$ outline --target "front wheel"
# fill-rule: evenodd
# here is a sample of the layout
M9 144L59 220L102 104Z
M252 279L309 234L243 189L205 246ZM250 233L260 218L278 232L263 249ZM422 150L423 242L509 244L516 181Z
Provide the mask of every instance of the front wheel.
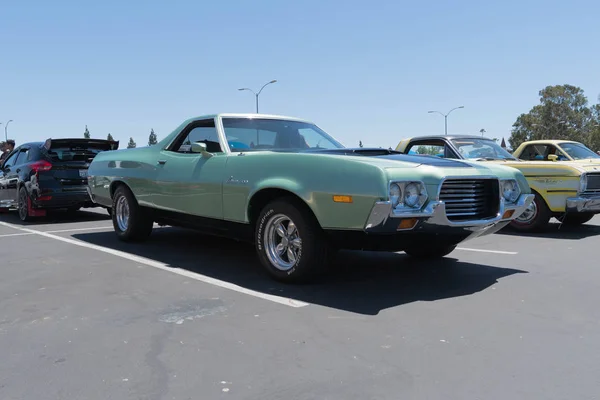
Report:
M435 259L444 257L452 252L456 249L457 245L431 245L427 246L408 248L403 251L410 256L421 259Z
M509 226L515 230L522 232L530 232L541 231L547 227L551 217L551 213L542 197L536 192L534 199L530 205L526 208L524 212L511 222Z
M331 258L331 250L323 232L316 219L308 208L295 199L289 198L275 200L264 207L258 218L255 231L255 246L259 260L269 274L276 280L288 283L296 283L305 282L323 272Z
M151 233L153 226L153 221L151 217L137 202L132 192L125 186L119 186L115 192L113 199L113 204L112 208L114 211L112 215L113 226L118 238L123 241L129 242L132 241L140 241L146 239Z

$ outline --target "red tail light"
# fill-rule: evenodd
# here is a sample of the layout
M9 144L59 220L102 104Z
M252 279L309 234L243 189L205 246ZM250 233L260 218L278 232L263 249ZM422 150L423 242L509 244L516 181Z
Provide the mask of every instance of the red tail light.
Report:
M39 171L48 171L52 168L52 164L50 162L43 160L39 161L37 161L31 164L31 169L36 173Z

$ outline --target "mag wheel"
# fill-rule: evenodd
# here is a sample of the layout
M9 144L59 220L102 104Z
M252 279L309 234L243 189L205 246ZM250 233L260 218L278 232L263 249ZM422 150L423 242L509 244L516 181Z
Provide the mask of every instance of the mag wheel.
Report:
M255 231L255 246L259 260L269 274L276 280L291 283L305 282L323 272L331 258L331 251L324 234L315 217L305 206L294 198L277 199L265 206L259 215Z
M31 206L31 201L29 196L24 186L19 189L18 204L18 212L20 220L24 222L28 222L32 220L32 217L30 212Z
M113 226L119 239L126 241L140 241L146 239L151 233L153 226L153 221L151 217L137 202L133 194L126 186L122 185L117 188L113 197L113 204L112 208L114 211L112 214Z
M510 223L510 227L518 231L527 232L539 231L547 227L551 217L551 213L542 197L537 193L535 193L535 198L525 211Z

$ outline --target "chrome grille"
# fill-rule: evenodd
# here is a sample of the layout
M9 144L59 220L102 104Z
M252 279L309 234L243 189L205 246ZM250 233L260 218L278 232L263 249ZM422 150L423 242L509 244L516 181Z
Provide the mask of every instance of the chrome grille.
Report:
M452 221L463 221L492 218L496 216L499 211L499 183L498 179L482 179L448 179L443 182L440 191L439 200L444 202L448 219Z
M585 192L583 193L589 193L591 194L596 193L600 193L600 173L588 173L587 176L587 188Z

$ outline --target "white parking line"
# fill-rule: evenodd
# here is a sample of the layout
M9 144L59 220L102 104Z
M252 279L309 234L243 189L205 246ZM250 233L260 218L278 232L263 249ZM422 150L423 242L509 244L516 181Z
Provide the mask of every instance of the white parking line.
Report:
M81 228L77 228L60 230L44 231L46 233L56 233L73 232L78 231L97 230L110 229L114 229L113 226L108 226L104 227L99 227Z
M479 249L469 248L465 248L457 247L456 250L470 251L477 252L492 253L497 254L516 255L519 253L517 252L502 251L496 250Z
M31 235L34 233L15 233L11 234L4 234L0 235L0 238L4 237L21 236Z
M6 226L30 234L38 235L82 247L96 250L142 264L197 280L202 282L259 298L284 305L296 308L308 306L310 304L301 301L268 294L245 288L226 281L224 281L168 265L154 260L113 249L84 242L70 238L63 237L47 232L39 231L14 225L6 222L0 221L0 225Z

